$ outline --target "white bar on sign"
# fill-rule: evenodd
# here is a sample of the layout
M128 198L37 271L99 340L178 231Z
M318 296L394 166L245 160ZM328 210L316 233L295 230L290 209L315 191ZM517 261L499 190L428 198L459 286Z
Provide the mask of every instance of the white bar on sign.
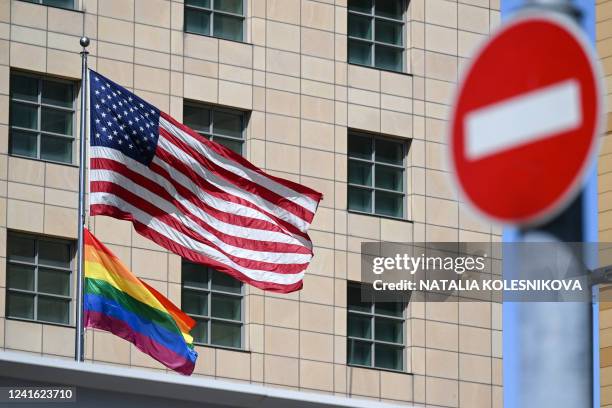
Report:
M559 133L577 128L582 123L582 115L580 99L580 85L575 79L571 79L515 97L500 102L468 113L465 120L466 146L466 157L470 160L477 160L516 147L554 136Z

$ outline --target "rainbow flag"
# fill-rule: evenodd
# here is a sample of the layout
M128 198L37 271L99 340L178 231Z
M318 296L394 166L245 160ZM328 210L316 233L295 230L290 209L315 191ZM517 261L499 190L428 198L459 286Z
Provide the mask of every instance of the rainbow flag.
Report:
M84 251L85 259L84 312L85 326L108 331L132 343L141 350L169 368L186 375L192 375L198 354L193 350L193 339L189 333L195 325L195 321L188 316L157 291L138 278L107 248L90 233L88 229L85 229L85 246Z

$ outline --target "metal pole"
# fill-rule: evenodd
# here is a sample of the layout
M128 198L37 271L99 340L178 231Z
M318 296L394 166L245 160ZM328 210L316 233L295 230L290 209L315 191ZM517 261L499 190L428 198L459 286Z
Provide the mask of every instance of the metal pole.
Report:
M504 404L505 408L592 407L598 403L597 382L597 368L593 362L593 309L591 304L582 302L553 303L545 302L534 303L503 302L503 330ZM503 242L544 242L555 240L574 242L593 242L597 240L597 191L591 188L594 178L588 177L581 195L563 214L547 225L527 231L505 228ZM502 0L502 19L507 20L515 11L534 10L545 10L567 16L588 33L590 29L589 11L595 0ZM509 257L504 250L504 279L512 279L517 273L516 266L520 261L511 251ZM584 262L593 268L589 245L585 245ZM548 235L552 230L556 234Z
M84 270L84 256L83 252L84 244L85 210L86 174L86 148L87 144L86 131L87 68L87 58L89 53L86 49L90 43L89 37L84 36L80 39L82 63L81 95L80 136L79 189L78 216L78 221L77 225L78 233L77 285L76 302L76 325L75 348L75 360L80 362L84 361L83 292Z

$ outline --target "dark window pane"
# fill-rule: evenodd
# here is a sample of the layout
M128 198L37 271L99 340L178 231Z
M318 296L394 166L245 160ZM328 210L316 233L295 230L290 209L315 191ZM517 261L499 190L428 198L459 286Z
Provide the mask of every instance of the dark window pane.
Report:
M34 239L18 236L13 235L9 235L8 242L8 247L9 261L17 261L34 263L35 253L35 241Z
M19 318L34 319L34 296L26 294L12 292L8 292L7 307L7 316Z
M375 339L381 341L397 343L403 343L403 322L399 320L388 319L377 317L375 319Z
M402 45L403 43L402 39L403 25L400 23L394 23L381 20L377 19L375 22L375 40L378 42L382 42L397 45Z
M211 344L220 346L240 348L241 346L241 326L242 325L216 321L211 321Z
M375 6L375 14L379 16L397 19L401 20L403 17L403 12L402 8L403 2L400 0L377 0Z
M361 287L358 285L349 285L348 288L348 302L347 300L349 310L361 311L371 313L371 305L372 305L371 301L365 301L362 297Z
M208 325L207 321L203 320L197 320L196 318L196 326L192 329L190 333L193 337L194 338L194 342L199 343L205 343L208 341L207 330L207 325Z
M12 264L8 264L8 271L7 282L8 288L25 290L34 291L34 275L35 271L34 267L25 266Z
M350 157L354 157L359 158L370 160L372 159L372 138L354 135L349 135L348 144L348 153Z
M43 321L66 324L69 324L69 301L39 296L38 301L37 319Z
M400 302L380 302L375 304L375 313L380 314L392 316L402 317L404 309L404 304Z
M36 78L26 76L16 75L11 75L11 92L13 98L35 102L39 101L38 100L38 86L39 80Z
M197 10L186 8L185 11L185 30L192 33L207 35L210 35L210 17L211 13L206 11Z
M241 282L235 279L229 275L221 272L214 271L212 274L212 289L215 290L234 293L241 293Z
M43 0L43 4L53 6L66 8L70 8L70 9L74 8L74 0Z
M403 149L404 144L402 143L392 141L383 139L376 139L376 150L375 154L377 162L383 162L392 164L403 165L404 154Z
M368 316L361 315L349 313L348 316L347 328L348 336L368 339L372 339L372 318Z
M49 136L50 135L41 135L41 151L40 155L41 159L62 162L67 163L71 163L72 161L73 140L65 138Z
M352 37L364 38L369 40L372 39L372 18L354 14L349 14L348 19L348 35Z
M214 136L213 141L222 145L228 148L236 153L240 155L242 155L242 149L243 143L239 141L224 138L220 137L215 137Z
M348 208L351 210L366 212L372 212L372 194L370 190L354 187L348 187Z
M18 103L11 103L11 125L14 126L31 129L38 129L38 110L36 106L29 105Z
M237 114L233 114L225 112L219 111L213 111L213 133L233 137L242 138L242 116Z
M375 192L376 198L375 204L376 206L376 213L378 214L390 216L395 217L403 217L403 196L398 194L388 193L380 191Z
M375 182L377 188L382 188L396 191L401 192L403 191L403 169L395 167L386 166L377 164L375 170L376 174L376 178Z
M37 157L37 133L27 132L12 130L11 133L11 154L32 157Z
M214 0L214 9L233 13L238 14L243 14L243 0Z
M41 115L41 129L45 131L68 135L72 135L72 128L73 116L72 112L61 111L59 110L47 108L42 108Z
M183 120L186 125L195 130L199 132L203 132L207 133L210 132L210 109L200 108L188 105L184 105L184 111Z
M229 16L215 13L213 17L214 19L214 36L217 37L237 41L243 41L243 18Z
M70 268L71 252L70 245L63 243L52 241L39 240L39 263L45 265L61 267L66 268Z
M366 65L372 65L371 52L371 44L363 41L355 40L349 40L348 58L350 63Z
M375 66L379 68L391 70L396 71L402 71L402 61L403 49L391 48L378 45L376 47L376 57Z
M403 349L400 347L396 347L387 345L379 344L375 344L375 363L376 367L397 370L403 370Z
M182 292L182 305L181 309L185 312L189 314L194 314L204 316L208 316L208 295L205 293L197 291L193 291L184 289Z
M348 348L347 352L348 356L348 364L354 364L358 365L371 366L372 362L372 354L371 343L348 339Z
M210 8L210 0L185 0L185 4L188 5L192 5L200 7Z
M353 160L349 160L348 167L348 177L349 183L371 186L372 184L372 164L370 163Z
M348 9L351 10L366 13L371 13L372 11L372 0L350 0L348 3Z
M241 320L241 298L237 297L229 296L225 296L216 294L212 294L211 305L211 313L212 317L234 320Z
M70 108L73 108L73 88L71 84L48 81L43 81L42 90L42 103Z
M70 272L65 272L47 269L39 268L38 273L38 292L61 295L70 296Z
M189 262L183 260L182 267L182 281L184 286L188 286L202 288L208 288L208 268L204 266Z

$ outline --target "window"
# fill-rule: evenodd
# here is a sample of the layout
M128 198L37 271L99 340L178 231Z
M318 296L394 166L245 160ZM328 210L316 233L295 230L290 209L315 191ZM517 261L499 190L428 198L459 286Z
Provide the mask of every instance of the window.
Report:
M401 141L380 137L375 137L365 134L349 133L348 148L348 210L400 218L405 217L405 167L404 163L407 150L407 144Z
M244 21L244 4L243 0L185 0L185 31L192 33L210 36L237 41L243 41Z
M70 323L71 283L71 276L73 251L72 244L67 241L8 232L7 286L6 311L7 317L45 322L57 323L66 325Z
M221 144L242 155L245 136L245 123L244 113L239 111L187 103L184 106L184 114L183 123L187 126L201 134L207 138Z
M182 265L182 310L194 319L197 323L191 332L195 343L235 348L242 348L242 308L243 292L241 282L224 273L219 272L205 266L196 264L183 260Z
M73 163L74 126L74 86L71 82L50 79L19 73L12 73L10 88L11 97L10 110L10 154L63 163Z
M404 367L404 314L405 304L397 302L380 302L362 301L361 285L357 283L349 283L347 296L348 302L347 331L348 335L347 348L348 364L362 366L381 368L402 371Z
M24 0L32 3L36 3L51 6L59 7L63 8L74 9L74 0Z
M348 55L349 63L364 65L395 71L403 71L404 41L404 0L349 0L348 7Z

